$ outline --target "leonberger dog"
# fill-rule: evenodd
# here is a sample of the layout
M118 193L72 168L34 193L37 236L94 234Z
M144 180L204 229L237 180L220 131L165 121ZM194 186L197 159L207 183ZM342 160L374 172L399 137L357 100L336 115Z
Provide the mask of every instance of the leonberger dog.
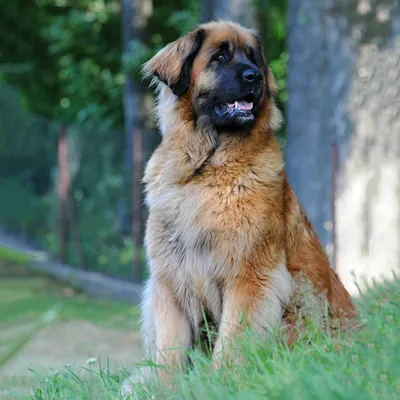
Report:
M274 102L277 89L273 76L265 61L262 44L256 32L231 22L221 21L207 23L166 46L144 65L144 76L152 77L157 89L156 116L162 135L162 142L154 152L145 169L146 201L149 211L145 238L150 274L144 293L142 307L142 328L146 345L157 364L169 367L183 367L187 362L187 351L201 335L205 320L215 329L216 338L213 342L212 359L215 366L220 366L222 357L229 361L231 344L247 326L260 335L267 335L282 326L293 324L294 320L288 307L301 275L305 275L318 293L323 293L329 305L329 314L339 319L354 314L354 307L349 295L338 276L331 268L321 245L286 178L282 153L274 133L280 126L282 118Z

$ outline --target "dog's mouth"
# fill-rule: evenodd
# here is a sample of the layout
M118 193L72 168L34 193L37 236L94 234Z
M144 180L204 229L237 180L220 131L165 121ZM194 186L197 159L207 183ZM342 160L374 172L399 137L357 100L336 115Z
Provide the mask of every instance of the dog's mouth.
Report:
M237 116L250 118L254 118L252 111L254 106L253 101L253 96L249 95L245 97L234 101L219 104L214 107L215 113L220 117L226 116L233 117Z

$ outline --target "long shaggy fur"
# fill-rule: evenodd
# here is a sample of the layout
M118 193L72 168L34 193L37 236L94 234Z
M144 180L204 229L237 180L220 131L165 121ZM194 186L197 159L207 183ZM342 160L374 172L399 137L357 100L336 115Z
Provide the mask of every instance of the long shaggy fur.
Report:
M166 47L144 66L146 76L155 77L158 86L157 117L163 137L162 142L151 157L145 172L146 200L149 211L145 241L150 271L142 306L144 338L156 363L181 366L186 362L186 351L196 340L205 315L216 328L218 336L213 348L213 359L216 366L220 365L222 352L229 360L229 344L248 324L259 334L266 334L286 323L293 323L288 306L299 275L305 275L315 289L327 299L331 316L342 318L354 316L354 307L346 290L330 266L318 239L300 206L286 178L282 154L273 132L281 123L281 115L272 99L277 90L272 74L266 67L263 73L269 89L262 99L262 107L248 135L237 135L223 131L219 132L205 120L196 120L196 93L205 88L212 92L219 78L206 69L208 54L222 40L229 38L239 46L248 44L254 46L259 45L255 33L229 21L206 24ZM189 86L178 88L183 94L176 95L173 88L185 83L182 73L189 73ZM185 63L195 53L189 68Z

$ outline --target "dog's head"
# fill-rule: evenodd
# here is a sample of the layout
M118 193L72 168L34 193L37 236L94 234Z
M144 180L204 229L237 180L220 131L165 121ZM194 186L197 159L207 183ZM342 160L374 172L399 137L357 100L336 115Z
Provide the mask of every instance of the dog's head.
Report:
M144 75L154 77L162 85L166 85L178 100L193 105L194 119L210 123L217 128L232 129L242 129L250 126L275 90L274 79L265 62L261 42L254 31L246 29L235 23L222 21L208 23L169 44L144 65Z

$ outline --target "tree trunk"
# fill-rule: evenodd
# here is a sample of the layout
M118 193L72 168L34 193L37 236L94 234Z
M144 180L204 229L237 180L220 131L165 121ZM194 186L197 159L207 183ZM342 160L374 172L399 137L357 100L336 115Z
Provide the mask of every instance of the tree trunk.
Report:
M374 1L370 0L292 0L290 3L288 25L289 72L288 77L289 97L287 113L288 125L288 145L286 153L288 177L331 258L336 253L337 269L350 293L357 293L354 276L361 287L364 279L369 283L374 279L391 278L392 270L399 271L400 259L400 12L393 0ZM332 147L337 147L337 168L334 162ZM333 221L332 198L335 206L336 221ZM335 174L335 186L329 183ZM335 232L337 246L333 248Z
M329 243L331 235L324 227L326 221L330 221L330 181L329 144L332 139L324 126L323 108L320 100L327 101L329 97L324 86L326 74L324 70L325 56L325 42L321 3L317 0L305 0L300 2L292 0L289 5L288 38L288 51L289 55L288 72L288 81L289 99L287 105L287 127L288 145L286 149L286 158L288 178L301 203L305 208L312 223L324 245Z
M133 90L131 78L127 75L123 91L124 124L125 138L125 143L123 159L123 188L124 190L118 205L119 229L123 234L127 234L130 230L130 211L128 208L129 201L131 193L132 175L132 148L133 144L132 135L134 117L133 100ZM121 14L122 18L122 45L124 54L128 52L129 43L132 38L132 4L131 0L122 0L122 10Z
M206 22L210 21L214 19L214 0L202 0L201 7L201 20L202 22Z
M202 10L201 14L203 22L213 20L226 19L238 22L250 28L255 27L255 14L252 0L218 0L218 1L202 0Z
M142 136L144 129L145 112L144 89L140 82L127 77L124 92L125 135L126 139L124 162L124 177L125 187L132 185L131 233L132 232L133 247L132 278L135 282L141 282L141 263L140 256L142 244L142 223L141 204L142 192L140 183L141 179L142 161ZM123 29L123 48L125 53L128 49L128 46L131 39L143 39L148 19L152 12L152 0L123 0L123 11L122 15L123 21L122 25ZM128 215L126 207L122 212L126 221Z

